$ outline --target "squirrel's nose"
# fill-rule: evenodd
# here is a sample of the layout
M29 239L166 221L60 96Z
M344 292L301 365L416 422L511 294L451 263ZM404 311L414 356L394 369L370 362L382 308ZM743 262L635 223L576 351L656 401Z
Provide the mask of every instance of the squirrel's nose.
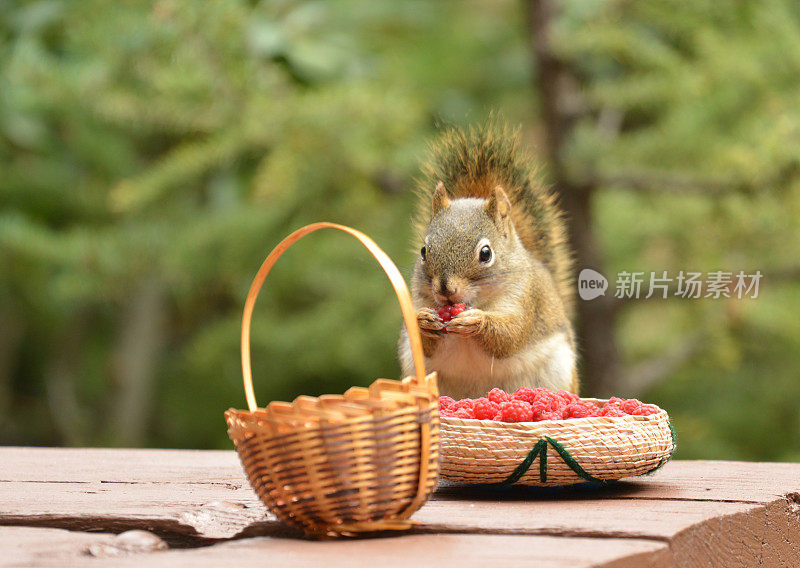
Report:
M459 286L445 278L441 278L439 285L439 294L446 299L452 303L454 300L458 300L460 296L461 291Z

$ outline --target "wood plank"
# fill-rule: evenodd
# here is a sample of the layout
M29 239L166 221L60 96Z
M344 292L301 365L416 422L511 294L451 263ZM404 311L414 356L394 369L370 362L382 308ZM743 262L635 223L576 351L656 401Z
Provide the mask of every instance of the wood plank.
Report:
M176 484L146 484L106 485L67 483L49 484L34 484L18 482L0 483L0 525L17 525L58 527L73 530L98 530L116 532L134 529L141 529L188 542L199 542L205 539L231 538L252 526L257 526L274 518L249 490L242 496L215 486L208 487Z
M800 493L793 493L788 495L785 501L777 501L768 506L765 522L766 526L762 548L762 558L763 566L795 566L800 565Z
M0 481L51 482L75 481L136 482L219 484L233 489L249 487L235 452L223 450L190 450L0 447ZM687 499L762 502L772 497L783 495L800 477L800 464L698 460L694 461L672 461L654 475L624 480L624 486L617 492L615 486L606 487L617 497ZM458 485L444 481L437 495L444 496L458 491ZM536 492L537 488L520 488L520 492ZM475 488L466 486L468 491L474 494ZM577 489L576 494L586 493Z
M3 566L24 567L47 566L67 566L90 565L95 558L116 558L144 554L167 549L166 543L153 535L142 531L132 531L119 535L73 531L61 529L20 527L0 527L0 550L4 551L0 562Z
M0 548L2 555L0 562L1 566L14 567L53 566L56 561L60 561L62 566L68 566L75 565L82 560L88 559L85 552L92 544L108 542L112 535L70 531L62 529L18 527L0 527Z
M0 449L0 463L15 464L15 468L3 467L0 471L5 482L0 482L0 518L4 522L42 524L80 528L88 525L113 530L137 528L214 538L229 538L257 523L268 533L274 528L261 522L268 515L247 484L233 452L181 452L158 450L85 450L79 460L74 450L26 449L18 452ZM526 488L505 490L445 486L414 519L444 531L489 530L497 532L526 532L530 534L610 534L633 537L664 538L708 518L751 510L747 503L766 504L781 494L779 480L791 477L789 464L773 464L782 475L756 475L757 481L745 486L741 463L729 468L701 461L687 468L685 463L670 464L654 477L595 490L544 491ZM641 513L631 516L631 499L641 502L643 497L668 501L652 507L640 507ZM28 496L32 490L53 493L46 499L31 500ZM57 483L57 491L45 490L49 482ZM686 504L681 495L703 495L702 499L693 496ZM41 467L42 460L56 465L50 469ZM737 496L739 501L717 503ZM31 476L36 483L20 481Z
M548 490L533 488L496 489L442 484L432 500L413 517L420 524L415 535L336 544L347 557L375 545L351 544L369 542L386 544L413 539L428 543L446 535L476 558L484 558L465 541L478 535L507 538L512 551L519 539L542 539L562 550L572 549L573 542L613 542L610 549L626 543L633 552L642 544L658 545L650 556L675 565L747 566L764 560L764 565L791 566L800 555L800 464L773 464L734 462L672 462L652 476L618 483L607 487ZM134 528L152 530L174 545L195 546L237 536L277 536L293 534L270 518L248 485L234 451L127 450L19 448L0 448L0 524L51 527L118 532ZM279 538L249 538L244 541L214 545L197 552L215 557L217 549L244 547L243 558L250 554L248 545L313 559L317 543Z
M671 565L667 545L659 542L612 539L569 539L568 545L560 538L550 537L499 535L411 535L373 539L315 542L263 537L233 541L204 548L184 549L95 558L85 553L89 546L107 545L112 537L108 535L89 535L79 532L71 541L69 532L56 529L0 528L0 548L7 549L10 540L21 540L22 545L12 544L13 552L9 565L21 568L42 567L85 566L99 568L108 566L153 568L183 566L195 568L227 566L291 566L295 568L351 568L355 566L380 566L384 568L406 568L410 566L535 566L543 568L583 567L602 566L608 568L666 568ZM35 542L56 542L55 555L43 554Z
M435 531L479 532L486 531L501 533L599 537L606 536L668 540L680 532L718 517L742 513L751 514L764 506L740 503L678 501L651 501L586 499L579 501L488 501L478 502L456 501L431 501L414 516L414 520Z
M652 475L626 479L602 488L578 486L571 488L560 488L512 487L500 491L510 497L544 499L582 499L586 494L618 499L658 499L743 502L763 504L796 490L800 476L800 464L789 463L683 460L670 462ZM434 498L465 497L495 499L498 489L462 485L442 480Z
M243 489L246 494L250 489L235 452L223 450L190 450L0 447L0 481L48 482L84 482L186 483L206 486L218 484L232 490ZM795 487L800 476L800 464L722 461L672 461L654 475L630 479L602 490L602 494L621 499L636 498L728 501L762 503L800 488ZM469 486L459 486L443 480L434 498L444 498L461 493L480 496L482 490ZM546 498L548 493L532 488L511 488L525 498ZM562 499L585 494L586 490L549 491L554 498Z
M451 484L441 488L435 499L415 517L429 525L445 520L449 527L460 526L466 531L474 530L475 518L490 518L477 522L500 532L532 531L539 534L596 535L660 538L669 543L672 562L677 566L709 566L734 567L765 566L800 567L800 493L791 489L800 485L800 464L753 464L738 462L674 462L652 477L618 483L600 490L581 488L550 490L527 488L511 488L506 491L492 488L468 488ZM576 532L571 514L580 515L591 533ZM503 503L502 514L491 513L499 499ZM467 505L472 514L465 514L462 505L468 497L472 500ZM444 503L452 497L457 506Z
M151 482L166 483L183 482L201 484L219 484L233 489L248 485L236 453L232 450L184 450L85 448L5 447L0 447L0 481L48 482L53 481L64 482L68 481L79 482L99 481L110 482Z
M234 451L117 450L95 449L0 448L0 524L61 527L73 530L101 530L117 532L138 528L193 542L209 539L229 538L245 530L248 526L274 518L261 503L251 489Z

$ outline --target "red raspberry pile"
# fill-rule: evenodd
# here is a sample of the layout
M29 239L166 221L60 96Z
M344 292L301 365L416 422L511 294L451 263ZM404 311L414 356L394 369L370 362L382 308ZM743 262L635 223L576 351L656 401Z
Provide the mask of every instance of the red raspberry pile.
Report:
M464 302L453 305L445 305L440 307L436 310L439 318L442 323L446 323L466 310L469 309ZM440 333L448 333L447 329L442 329Z
M439 397L440 415L465 419L493 420L507 422L529 422L603 416L616 417L628 415L640 415L645 416L657 413L660 409L650 404L644 404L636 399L622 399L613 397L601 407L574 394L564 391L552 391L547 389L522 387L512 394L495 387L484 397L456 401L448 396Z

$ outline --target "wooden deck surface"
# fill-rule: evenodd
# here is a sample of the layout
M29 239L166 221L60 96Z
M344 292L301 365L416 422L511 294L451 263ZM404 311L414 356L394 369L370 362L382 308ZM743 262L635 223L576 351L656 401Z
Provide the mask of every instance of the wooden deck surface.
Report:
M672 567L800 567L800 464L676 461L651 476L619 482L607 487L546 490L532 488L488 489L442 483L432 499L412 518L420 524L411 532L382 538L313 542L301 539L268 514L249 486L234 451L218 451L12 448L0 449L0 566L236 566L249 565L335 568L341 566L409 566Z

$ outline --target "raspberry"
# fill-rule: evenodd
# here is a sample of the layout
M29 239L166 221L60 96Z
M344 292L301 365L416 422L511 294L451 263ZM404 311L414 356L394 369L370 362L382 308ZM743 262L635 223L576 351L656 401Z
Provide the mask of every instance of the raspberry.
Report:
M449 409L453 412L457 412L458 410L465 409L471 413L473 410L474 403L473 399L466 398L458 401L453 404Z
M618 405L614 404L606 404L601 410L600 415L608 417L621 417L626 415L619 407Z
M533 421L538 421L547 419L543 417L546 415L549 416L550 411L547 406L543 401L537 400L531 405Z
M658 413L659 411L658 407L654 405L650 404L643 404L629 414L635 415L639 415L646 416Z
M493 388L488 394L488 398L489 400L498 404L509 401L510 399L509 395L503 390L498 388Z
M511 395L511 399L524 401L530 403L528 404L533 404L537 398L536 390L526 387L520 387Z
M572 393L562 390L555 392L555 394L558 398L564 401L566 405L579 402L580 398L576 394Z
M563 420L563 415L562 411L552 411L550 412L545 412L540 414L540 421L557 420Z
M582 402L578 402L570 404L566 407L563 413L563 419L576 418L581 418L595 416L598 414L599 409L590 403Z
M452 317L455 317L459 315L464 311L466 310L466 305L463 303L459 303L454 305L450 308L450 313Z
M526 422L533 421L533 414L531 409L531 405L523 401L515 400L499 403L501 419L506 422Z
M535 389L537 396L532 404L533 416L534 421L543 420L549 420L560 419L563 414L563 410L567 405L563 399L559 397L552 391L545 389Z
M499 388L492 389L487 396L474 399L467 398L457 401L445 395L439 398L440 415L469 419L491 420L509 422L521 422L570 419L600 416L609 417L622 417L628 415L647 416L661 412L657 406L643 403L636 399L622 399L614 396L601 408L594 403L566 391L553 391L543 388L520 387L512 395ZM461 304L454 306L442 306L448 309L461 309Z
M436 312L440 321L445 324L451 321L455 317L459 315L464 311L470 309L470 307L463 303L459 303L454 305L444 305L436 309ZM438 333L447 334L450 332L446 329L441 329Z
M482 420L493 420L500 411L500 406L496 403L484 397L475 399L473 410L474 418Z
M532 409L533 421L537 421L549 419L550 413L551 412L544 403L537 402L532 405Z
M458 418L465 419L473 419L474 417L473 413L472 413L471 409L464 408L460 408L455 412L454 416Z
M628 399L620 404L620 409L624 412L628 414L635 414L636 412L642 405L641 401L634 399Z

